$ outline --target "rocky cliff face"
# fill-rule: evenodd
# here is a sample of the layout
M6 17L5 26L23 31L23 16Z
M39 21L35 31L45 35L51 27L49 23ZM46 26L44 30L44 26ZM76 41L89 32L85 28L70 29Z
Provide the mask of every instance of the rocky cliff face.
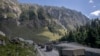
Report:
M16 1L18 0L0 0L0 10L1 14L3 17L4 18L10 18L8 17L18 18L20 16L21 12L21 11Z
M72 30L82 25L86 24L89 20L87 17L80 12L78 12L74 10L69 9L62 7L60 8L58 7L46 6L44 7L46 12L53 18L55 19L60 23L66 28L70 30Z
M42 6L35 4L21 4L17 2L19 1L15 0L0 0L0 30L4 32L8 35L12 37L15 36L19 36L24 37L22 36L26 37L26 38L30 35L32 35L32 36L30 36L33 40L33 34L36 35L42 33L40 32L44 32L44 28L46 27L47 29L45 30L53 33L57 33L57 34L61 31L58 29L64 29L64 32L67 28L68 32L70 30L75 30L76 28L85 24L90 20L84 15L80 12L78 12L74 10L69 9L62 7L46 6ZM28 36L23 36L25 35L26 35ZM61 35L63 34L58 34ZM43 35L42 37L44 37Z
M26 17L30 19L28 20L30 20L32 25L35 26L33 25L40 27L40 26L44 26L53 25L51 24L59 25L61 27L65 28L69 30L73 30L78 27L82 25L85 25L89 20L87 17L80 12L78 12L74 10L68 9L63 7L59 7L47 6L31 5L25 5L27 6L23 5L22 6L23 8L22 9L26 9L26 7L30 9L27 9L26 12L27 10L29 14L28 15L30 17ZM22 15L24 13L24 15L21 16L23 16L27 15L27 12L25 15L25 12L24 12L25 10L23 12ZM21 18L20 20L23 20L22 23L25 19L26 20L25 18Z

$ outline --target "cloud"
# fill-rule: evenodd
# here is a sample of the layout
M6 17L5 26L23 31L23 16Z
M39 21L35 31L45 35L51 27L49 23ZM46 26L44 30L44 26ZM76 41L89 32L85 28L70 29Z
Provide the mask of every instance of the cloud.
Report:
M94 1L93 0L89 0L89 3L94 3Z
M97 10L90 13L90 14L94 16L100 16L100 10Z
M95 6L94 4L93 8L97 7Z

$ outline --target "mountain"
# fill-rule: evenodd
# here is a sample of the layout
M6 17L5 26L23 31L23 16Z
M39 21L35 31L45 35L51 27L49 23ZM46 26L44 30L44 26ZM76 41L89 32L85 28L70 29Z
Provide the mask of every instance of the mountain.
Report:
M67 32L71 30L75 30L76 28L86 24L88 21L89 23L89 19L84 15L80 12L63 7L49 6L43 6L36 4L30 4L20 3L16 0L1 0L0 3L0 30L5 33L8 37L12 38L13 37L22 37L26 39L32 39L38 42L38 41L40 42L44 42L49 39L52 40L58 39L62 36L66 34Z
M57 19L55 20L59 20L57 21L62 24L65 28L69 30L73 30L81 25L87 24L86 23L90 20L80 12L77 12L77 11L66 8L62 7L61 8L57 7L45 6L47 7L45 7L47 12L51 17Z

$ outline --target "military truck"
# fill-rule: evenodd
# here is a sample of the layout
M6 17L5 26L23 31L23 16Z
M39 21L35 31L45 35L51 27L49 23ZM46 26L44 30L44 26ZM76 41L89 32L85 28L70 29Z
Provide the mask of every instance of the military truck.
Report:
M53 47L50 45L46 45L46 51L52 51Z

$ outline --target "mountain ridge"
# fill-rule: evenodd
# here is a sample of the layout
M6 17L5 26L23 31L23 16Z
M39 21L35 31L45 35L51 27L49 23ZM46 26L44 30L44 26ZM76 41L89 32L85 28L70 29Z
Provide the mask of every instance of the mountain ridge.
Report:
M0 15L3 15L0 18L1 22L0 20L0 30L6 33L7 36L11 37L15 37L17 36L22 37L28 39L39 40L37 39L42 40L39 38L45 39L52 38L52 40L54 40L58 39L62 36L66 34L67 32L71 30L75 30L76 28L81 26L84 25L89 22L89 19L84 15L80 12L78 12L74 10L68 9L63 7L47 6L36 5L36 4L34 5L30 4L20 3L16 0L8 0L10 1L1 0L0 7L1 5L0 10L1 14ZM2 10L4 11L1 11Z

